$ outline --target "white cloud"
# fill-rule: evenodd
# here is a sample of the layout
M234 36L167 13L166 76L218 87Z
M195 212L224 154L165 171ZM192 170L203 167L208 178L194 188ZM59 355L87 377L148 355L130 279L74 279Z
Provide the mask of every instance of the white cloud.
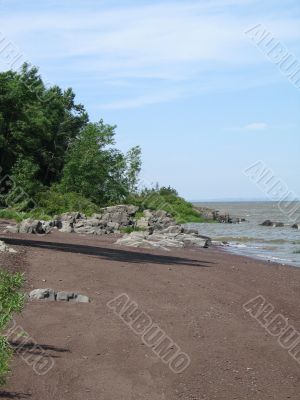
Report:
M267 129L268 127L269 126L265 123L261 122L253 122L255 123L251 123L243 127L241 130L246 131L263 131Z
M205 87L215 88L217 80L226 82L221 85L239 89L251 83L262 81L261 76L249 77L249 68L267 62L255 46L251 43L244 33L250 27L262 22L282 40L294 40L300 38L300 22L296 17L274 12L272 16L260 15L258 19L250 14L243 12L247 6L258 2L255 0L203 0L199 2L173 2L148 5L129 5L125 7L106 6L107 2L75 1L75 5L65 3L60 7L59 2L55 1L56 6L43 11L31 6L28 10L16 7L9 15L2 13L0 17L0 30L10 39L14 40L22 52L26 54L30 62L39 65L54 65L52 72L61 69L60 73L82 78L83 73L93 78L103 85L109 80L127 81L124 87L129 86L129 81L145 80L150 82L146 88L142 84L139 92L126 94L127 100L113 101L103 106L109 108L138 107L156 102L171 101L187 93L181 86L193 80L197 81L199 90L204 86L198 83L205 82ZM169 86L159 95L153 95L152 80L167 82ZM245 71L244 84L236 79L240 70ZM229 6L235 6L235 11L229 12ZM51 67L48 67L47 76L51 74ZM190 93L195 92L191 84ZM10 0L13 4L18 2Z

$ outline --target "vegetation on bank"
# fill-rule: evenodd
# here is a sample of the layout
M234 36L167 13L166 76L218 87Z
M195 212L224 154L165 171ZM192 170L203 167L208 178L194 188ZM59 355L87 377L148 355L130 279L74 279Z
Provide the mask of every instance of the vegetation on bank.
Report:
M154 210L162 209L173 215L178 222L203 222L201 215L172 188L161 188L138 190L138 178L141 168L141 149L136 145L125 154L115 147L116 126L105 124L102 119L96 123L92 123L83 105L75 103L75 95L72 89L63 90L57 86L46 88L36 68L31 68L25 63L21 72L7 71L0 74L0 217L21 220L26 218L49 219L56 214L72 211L78 211L91 215L102 207L123 203L139 205L141 211L147 208Z
M170 187L161 187L163 188L155 187L157 188L145 189L141 192L137 194L130 195L127 199L128 203L138 206L141 211L146 209L155 210L165 210L173 216L177 223L200 222L208 222L201 215L193 206L193 205L185 200L179 196L176 190Z
M18 313L22 311L25 297L21 292L24 280L23 275L19 273L13 274L0 270L0 385L3 385L6 381L6 377L9 371L9 364L12 354L12 350L8 341L5 335L5 330L8 326L14 313Z

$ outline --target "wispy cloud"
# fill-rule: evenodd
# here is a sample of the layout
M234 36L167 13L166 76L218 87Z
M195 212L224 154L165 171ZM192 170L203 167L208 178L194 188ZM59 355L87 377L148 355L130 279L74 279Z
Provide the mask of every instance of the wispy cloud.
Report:
M38 6L31 0L26 3L26 9L19 10L17 0L2 0L4 5L10 5L0 17L1 31L14 40L29 57L33 64L42 64L60 66L62 74L73 74L74 78L84 75L91 76L101 85L105 85L108 80L121 81L127 80L127 84L123 85L124 91L132 86L129 81L138 82L140 90L133 93L129 92L124 93L127 100L113 99L102 107L113 109L116 108L133 107L175 100L183 94L182 84L191 81L206 81L206 87L215 88L216 76L231 76L231 87L241 88L235 82L235 75L228 72L243 70L247 75L254 64L265 63L261 56L246 38L243 31L257 19L250 12L252 4L256 4L258 0L220 0L195 2L191 0L186 2L153 2L152 4L132 3L125 7L111 5L106 1L74 1L74 8L72 2L45 1L42 5ZM285 40L296 40L300 38L300 21L295 16L278 13L270 17L267 13L261 16L272 31ZM167 82L165 92L159 95L153 95L153 80ZM56 5L45 9L45 3ZM228 13L228 7L233 7L234 12ZM255 80L245 79L245 84L251 82ZM190 84L192 94L194 90Z
M247 125L240 129L243 131L263 131L267 129L268 127L269 126L265 123L261 122L255 122Z

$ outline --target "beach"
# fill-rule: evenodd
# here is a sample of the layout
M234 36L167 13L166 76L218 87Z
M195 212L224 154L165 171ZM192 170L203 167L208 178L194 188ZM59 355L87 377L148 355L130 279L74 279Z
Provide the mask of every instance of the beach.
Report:
M169 251L127 248L116 245L113 234L99 237L52 232L51 235L1 234L1 239L17 250L16 254L1 254L1 264L13 271L20 270L26 273L26 292L39 288L75 291L90 297L92 301L88 304L42 301L28 301L22 314L16 317L16 322L32 339L14 357L8 383L1 394L0 398L57 399L121 400L142 399L152 400L239 399L298 399L300 386L300 366L296 358L280 345L276 336L272 336L264 326L248 312L244 305L259 295L274 308L273 315L281 314L295 330L300 331L299 308L300 269L228 253L219 248L199 249L173 249ZM166 334L181 351L189 357L191 363L181 372L175 371L144 342L142 336L134 332L128 313L126 322L108 304L124 294ZM30 355L45 361L40 368L33 368L28 361ZM11 339L15 344L22 340L22 335L12 335Z

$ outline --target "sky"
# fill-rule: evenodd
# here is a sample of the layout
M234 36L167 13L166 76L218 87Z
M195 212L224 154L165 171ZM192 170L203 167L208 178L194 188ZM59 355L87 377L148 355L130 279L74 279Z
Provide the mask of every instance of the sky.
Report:
M48 84L57 84L63 88L73 87L77 101L84 104L93 122L103 118L106 123L117 125L117 145L123 152L136 145L142 146L143 167L140 180L145 185L159 184L174 187L188 200L267 199L267 193L243 171L260 159L292 192L300 196L299 164L300 136L300 85L296 85L277 65L258 44L259 37L254 34L256 25L262 27L278 45L282 46L300 67L300 0L197 0L178 1L88 0L0 0L0 70L9 69L7 59L3 59L1 44L10 43L20 56L39 68L40 73Z

